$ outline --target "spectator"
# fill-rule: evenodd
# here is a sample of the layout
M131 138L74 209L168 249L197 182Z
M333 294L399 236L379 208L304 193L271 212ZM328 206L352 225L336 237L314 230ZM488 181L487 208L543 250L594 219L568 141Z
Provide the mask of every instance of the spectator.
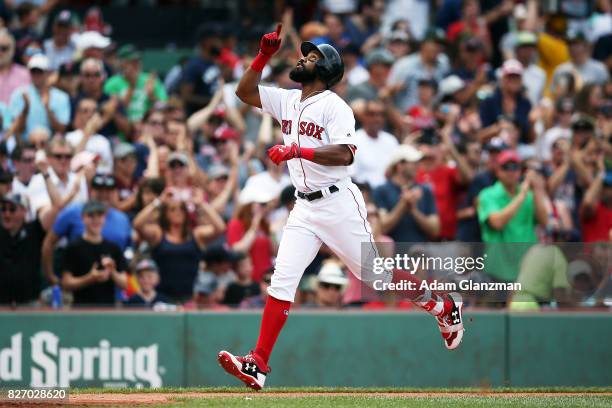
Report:
M114 177L118 192L118 199L117 206L121 211L126 211L132 208L136 199L138 179L135 172L137 164L136 150L133 145L126 143L120 143L115 146L113 154L114 158Z
M87 182L85 178L70 170L70 162L74 155L74 149L64 138L56 137L51 140L47 147L45 157L38 160L36 164L40 172L32 177L28 186L28 196L33 214L38 216L49 208L53 202L64 201L59 207L63 207L70 202L82 203L86 201L88 196L87 187ZM49 185L57 192L54 194L50 194Z
M166 304L170 303L166 296L156 291L156 289L160 282L159 270L155 262L150 259L143 259L137 263L135 269L138 280L139 288L139 292L130 297L123 305L134 307L140 307L153 308L160 304Z
M71 38L73 22L73 16L71 11L64 10L57 14L54 20L52 28L52 37L43 42L44 53L48 57L51 70L58 70L62 64L68 63L72 62L76 50L76 46Z
M270 270L263 275L262 279L259 283L259 291L258 295L251 296L246 298L241 302L240 307L242 309L258 309L264 307L268 295L267 290L271 283L272 272Z
M214 63L214 58L218 57L221 51L222 45L219 30L211 24L207 24L206 26L202 26L197 33L198 49L198 55L193 56L186 64L183 70L183 75L180 85L180 95L182 100L186 103L187 111L192 113L208 104L216 90L217 79L220 74L220 70Z
M447 33L447 37L449 41L454 42L461 36L470 36L478 38L487 51L491 49L491 42L487 23L483 17L480 10L480 5L478 0L463 0L462 5L462 14L460 20L451 24L448 28ZM490 50L485 53L489 54Z
M244 257L236 263L236 281L229 284L226 289L223 303L233 307L238 307L245 299L260 295L260 284L252 280L253 265L250 257Z
M570 140L572 135L571 127L572 119L575 109L574 101L570 98L560 98L555 102L554 121L554 125L546 130L542 136L537 142L538 155L543 161L547 162L551 161L552 145L560 139L565 139Z
M20 124L19 128L23 129L23 133L26 137L36 127L44 127L54 132L65 132L70 119L70 100L66 93L54 87L48 86L48 80L50 73L50 68L48 58L42 54L38 54L29 59L28 66L32 80L32 84L16 89L11 96L9 107L11 115L16 119L20 114L25 113L25 123Z
M503 243L531 243L538 242L535 229L536 223L546 225L548 220L546 192L542 178L532 170L528 170L524 180L520 183L521 169L520 159L514 150L504 150L497 158L498 167L497 174L498 181L493 185L482 190L478 196L478 216L483 242L493 245L487 247L489 265L486 269L487 274L495 280L509 282L514 282L518 274L518 264L524 252L529 247L503 246L498 244Z
M341 266L342 265L335 261L324 262L317 276L316 281L317 286L315 300L315 306L326 308L340 308L342 305L342 291L348 283L348 280L343 271Z
M13 62L15 51L15 41L10 32L5 29L0 29L0 103L8 104L11 96L15 90L30 84L31 80L29 71L25 67ZM4 124L5 129L8 124Z
M323 36L317 37L310 40L316 45L325 43L331 45L338 50L342 50L347 45L351 42L351 38L346 33L344 24L340 16L327 11L321 20L327 29L327 34Z
M367 81L369 77L369 74L366 68L361 65L360 60L361 55L357 46L351 43L346 46L342 51L342 56L345 67L345 73L344 75L347 79L349 88L360 84ZM286 67L288 73L292 67L287 64ZM278 84L281 88L282 85Z
M17 19L17 27L12 30L12 34L15 39L16 51L16 61L21 60L22 55L26 49L30 44L40 42L40 35L36 30L40 17L40 8L33 3L25 1L21 3L16 7L15 12Z
M491 143L486 144L484 147L488 154L484 169L476 174L469 184L464 200L459 205L457 231L457 239L466 242L481 242L482 240L477 214L477 198L482 190L494 184L497 180L497 173L498 167L497 156L508 147L502 143L498 139L494 139Z
M417 184L415 180L417 169L417 163L422 159L423 154L410 145L400 145L391 158L388 170L386 183L375 189L373 193L374 203L382 210L381 217L381 228L383 233L388 234L395 242L422 242L437 238L440 231L440 222L435 205L433 193L428 186Z
M266 204L275 198L275 192L264 191L251 187L243 190L240 195L239 205L233 218L229 221L227 231L227 242L233 250L250 256L253 266L253 280L260 281L263 273L272 266L272 257L276 249L276 245L270 232L270 227L267 218L270 209Z
M122 73L109 78L104 85L104 92L111 96L118 96L122 99L122 104L127 107L127 117L132 123L141 120L146 112L157 102L167 102L167 94L162 84L155 74L142 72L141 54L132 44L123 46L119 49L118 54L121 63Z
M570 31L567 36L569 47L570 61L562 64L557 67L554 72L552 81L553 85L559 81L560 76L564 73L578 74L579 77L584 84L588 84L592 83L602 85L609 80L609 74L605 66L602 62L595 60L590 57L590 48L584 33L579 31Z
M159 178L145 178L140 183L136 197L135 204L130 213L130 218L132 218L146 206L153 202L157 198L161 195L165 188L165 184L163 179Z
M0 192L1 196L3 196L11 191L13 179L13 174L8 170L1 167L0 168Z
M438 83L446 76L450 69L448 57L442 51L442 47L445 43L445 34L438 29L430 29L426 34L421 44L418 52L411 54L396 61L392 67L389 77L389 84L402 87L395 97L395 104L400 111L405 111L411 106L417 103L417 92L419 79L426 77L434 78Z
M113 158L110 141L105 137L98 133L102 124L102 119L98 111L98 106L96 101L91 98L81 98L75 107L75 112L72 124L74 129L70 132L66 133L65 138L70 143L77 153L83 151L88 151L98 156L97 170L102 173L111 173L113 168Z
M387 36L385 44L385 48L390 51L396 60L409 55L411 51L410 38L409 34L406 31L400 30L393 31Z
M103 174L97 174L92 179L89 191L90 199L101 202L106 208L102 232L102 237L116 245L123 251L130 245L132 229L129 220L125 214L112 206L116 199L117 194L114 180L111 176ZM60 211L55 222L45 238L42 249L42 256L43 268L47 277L51 282L55 281L53 269L53 249L61 238L67 238L69 242L74 241L83 234L85 228L81 215L83 211L84 203L80 202L71 205Z
M600 171L593 182L589 187L586 192L580 207L580 215L582 226L584 242L608 242L612 241L612 171L605 172L602 161L599 166Z
M109 305L115 303L115 286L125 290L127 283L126 262L118 245L103 238L101 231L105 222L107 206L99 201L91 200L82 207L82 220L85 227L82 236L73 241L66 249L62 270L62 287L66 290L73 292L75 306L88 305Z
M220 304L220 298L218 290L218 283L213 274L200 274L195 282L193 286L193 294L191 299L183 305L185 310L218 310L222 311L229 310L229 307Z
M533 106L538 106L542 100L545 91L547 78L544 70L536 65L538 55L537 42L537 36L530 32L525 31L517 33L514 48L515 58L524 66L523 79L523 84L526 89L526 94L528 98Z
M359 99L370 101L377 98L380 90L386 86L391 67L394 61L393 55L388 51L384 49L376 49L368 54L366 58L366 66L368 70L369 76L368 80L353 86L349 86L347 93L346 98L349 103Z
M159 267L161 280L160 291L175 301L183 301L192 296L193 290L193 283L197 274L200 260L202 256L202 250L207 242L215 238L225 230L225 224L221 218L208 203L201 198L191 203L198 210L194 228L190 226L186 202L173 195L172 191L167 189L160 199L155 200L140 211L133 221L133 226L140 236L151 248L152 257ZM154 213L159 209L158 221L154 219ZM209 221L203 222L204 216Z
M61 90L68 94L72 101L76 97L78 93L79 83L79 65L75 62L69 62L59 66L58 71L58 77L56 87Z
M0 232L0 304L31 304L38 300L40 291L42 287L42 277L40 271L40 249L48 224L36 219L27 223L28 205L27 199L23 194L15 193L10 193L0 198L1 223Z
M443 240L455 240L457 221L456 214L459 194L463 187L467 185L473 177L473 172L462 155L456 149L451 139L452 123L450 123L441 131L442 139L442 146L436 134L427 139L426 131L420 139L421 144L419 147L422 154L415 180L420 184L429 184L433 190L434 198L440 221L440 229L438 237ZM442 149L446 150L457 163L457 167L452 167L445 163L445 154Z
M16 146L11 155L11 159L14 167L15 167L15 176L13 179L11 191L14 193L22 194L27 196L28 187L33 176L36 170L35 163L35 156L36 150L33 145L27 143L25 146Z
M237 278L236 274L233 269L241 259L245 258L244 254L231 250L227 244L213 243L205 251L203 257L204 265L198 273L199 277L207 274L213 276L217 286L217 298L221 301L224 299L226 290L230 284L236 282Z
M436 126L436 121L433 108L434 101L437 91L437 82L432 78L425 77L419 79L417 83L418 88L417 93L417 103L414 105L408 108L406 114L410 124L410 131L416 131L428 128L432 128Z
M72 106L78 106L81 99L86 98L94 99L101 111L102 123L99 133L108 138L116 136L120 133L127 136L131 135L131 126L126 116L125 107L118 97L114 96L112 97L104 92L103 85L106 78L103 62L100 59L88 58L81 63L80 70L80 89L76 97L72 102Z
M392 155L397 148L398 144L396 137L384 131L383 129L385 122L385 107L380 101L374 100L366 102L365 110L361 120L362 126L355 134L355 144L358 150L365 154L357 154L351 167L351 173L355 181L359 183L367 183L373 188L377 187L385 183L385 173Z
M510 118L515 121L520 130L520 141L523 143L529 143L533 138L533 132L530 125L529 114L531 110L531 104L527 98L522 95L522 80L524 69L522 64L516 60L507 60L501 68L501 75L499 86L492 95L481 102L480 109L480 116L483 128L481 138L486 140L499 134L501 125L499 120L503 117Z

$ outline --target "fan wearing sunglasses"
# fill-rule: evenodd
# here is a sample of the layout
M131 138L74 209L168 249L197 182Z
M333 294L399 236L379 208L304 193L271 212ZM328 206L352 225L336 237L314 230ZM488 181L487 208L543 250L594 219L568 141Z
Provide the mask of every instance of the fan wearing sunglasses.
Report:
M37 219L31 222L25 221L28 213L28 200L24 194L10 193L0 198L0 272L0 305L10 305L31 304L38 299L42 283L40 271L41 259L40 249L45 235L45 231L49 226L50 222L43 222Z
M548 219L548 199L543 178L532 169L527 170L521 182L521 163L518 154L513 150L504 150L497 158L498 169L496 173L498 180L495 184L482 190L478 197L478 217L481 228L483 243L537 243L536 228L536 222L545 226ZM485 268L488 274L497 280L507 282L515 282L518 272L518 263L521 259L520 248L509 246L502 247L498 245L494 247L505 253L499 255L504 259L497 257L494 268ZM487 259L492 260L490 252Z

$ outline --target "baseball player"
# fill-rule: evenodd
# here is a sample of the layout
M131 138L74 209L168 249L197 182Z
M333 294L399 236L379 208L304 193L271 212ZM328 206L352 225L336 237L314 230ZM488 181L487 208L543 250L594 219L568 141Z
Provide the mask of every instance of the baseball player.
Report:
M301 57L289 77L302 85L301 91L258 86L264 66L280 47L280 23L275 32L265 34L260 41L260 51L239 82L236 93L243 102L262 109L274 117L280 124L285 144L272 146L266 153L277 165L286 160L292 182L296 188L297 201L289 217L281 240L264 311L256 348L242 358L225 351L218 352L218 361L225 370L255 390L261 390L269 372L268 361L275 342L287 318L301 275L325 242L356 276L366 283L374 279L362 260L362 242L370 243L364 259L377 255L370 227L366 219L366 207L360 191L350 180L348 167L357 153L354 143L355 121L351 108L336 94L329 89L343 77L344 65L338 52L329 44L315 45L309 41L301 44ZM416 304L436 317L446 348L453 349L459 345L464 332L461 315L462 303L460 295L455 293L444 295L422 290L405 293ZM410 273L395 270L386 272L384 281L416 280Z

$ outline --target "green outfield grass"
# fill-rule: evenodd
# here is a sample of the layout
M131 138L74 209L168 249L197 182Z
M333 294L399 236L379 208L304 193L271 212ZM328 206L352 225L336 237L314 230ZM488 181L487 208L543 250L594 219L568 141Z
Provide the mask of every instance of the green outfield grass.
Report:
M74 389L70 391L75 397L79 394L104 394L108 393L123 394L127 397L133 393L156 393L173 394L167 403L156 405L145 405L149 407L180 407L184 408L205 407L231 408L236 407L270 408L277 407L315 408L340 407L353 408L362 407L453 408L569 408L573 407L596 408L607 408L612 406L612 387L584 388L561 387L527 388L427 388L340 388L306 387L300 388L272 387L260 392L255 392L244 387L216 387L212 388L166 388L154 390L148 389ZM206 396L194 396L187 393L221 393L224 395ZM559 395L538 395L537 393L559 393ZM563 393L579 393L582 395L567 395ZM501 395L499 393L511 393L516 395ZM485 395L475 395L475 393L488 393ZM408 396L400 393L415 393ZM117 407L126 407L124 403ZM356 395L345 395L350 392ZM426 395L433 392L437 395Z

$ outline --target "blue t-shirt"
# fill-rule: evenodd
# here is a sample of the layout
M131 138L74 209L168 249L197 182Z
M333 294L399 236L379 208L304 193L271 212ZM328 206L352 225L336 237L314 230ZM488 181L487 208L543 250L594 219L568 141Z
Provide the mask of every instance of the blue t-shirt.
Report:
M131 244L131 227L129 219L126 214L114 208L110 208L107 213L105 222L102 231L103 238L116 244L120 247L122 251ZM54 233L61 237L67 237L69 241L73 241L81 236L84 231L84 225L82 221L82 213L83 203L75 203L62 210L58 215L52 228Z
M406 212L396 226L387 234L397 242L422 242L430 240L425 233L421 229L412 215ZM390 212L396 206L400 199L402 188L388 180L386 183L376 188L373 192L373 198L377 207L382 208ZM422 189L422 195L420 199L417 203L417 208L425 215L437 214L433 192L429 186L421 184L416 185Z
M43 127L51 130L51 124L39 93L37 89L32 85L27 85L12 92L9 104L9 110L12 118L16 118L23 110L24 106L23 93L27 94L29 99L29 111L26 120L25 128L23 136L26 141L31 131L38 127ZM71 113L70 99L67 93L56 88L49 88L49 106L54 115L59 122L64 125L68 124L70 119Z
M193 56L187 63L183 71L181 82L191 83L193 86L193 94L205 97L212 97L216 89L217 80L220 74L220 70L214 63L199 56Z

